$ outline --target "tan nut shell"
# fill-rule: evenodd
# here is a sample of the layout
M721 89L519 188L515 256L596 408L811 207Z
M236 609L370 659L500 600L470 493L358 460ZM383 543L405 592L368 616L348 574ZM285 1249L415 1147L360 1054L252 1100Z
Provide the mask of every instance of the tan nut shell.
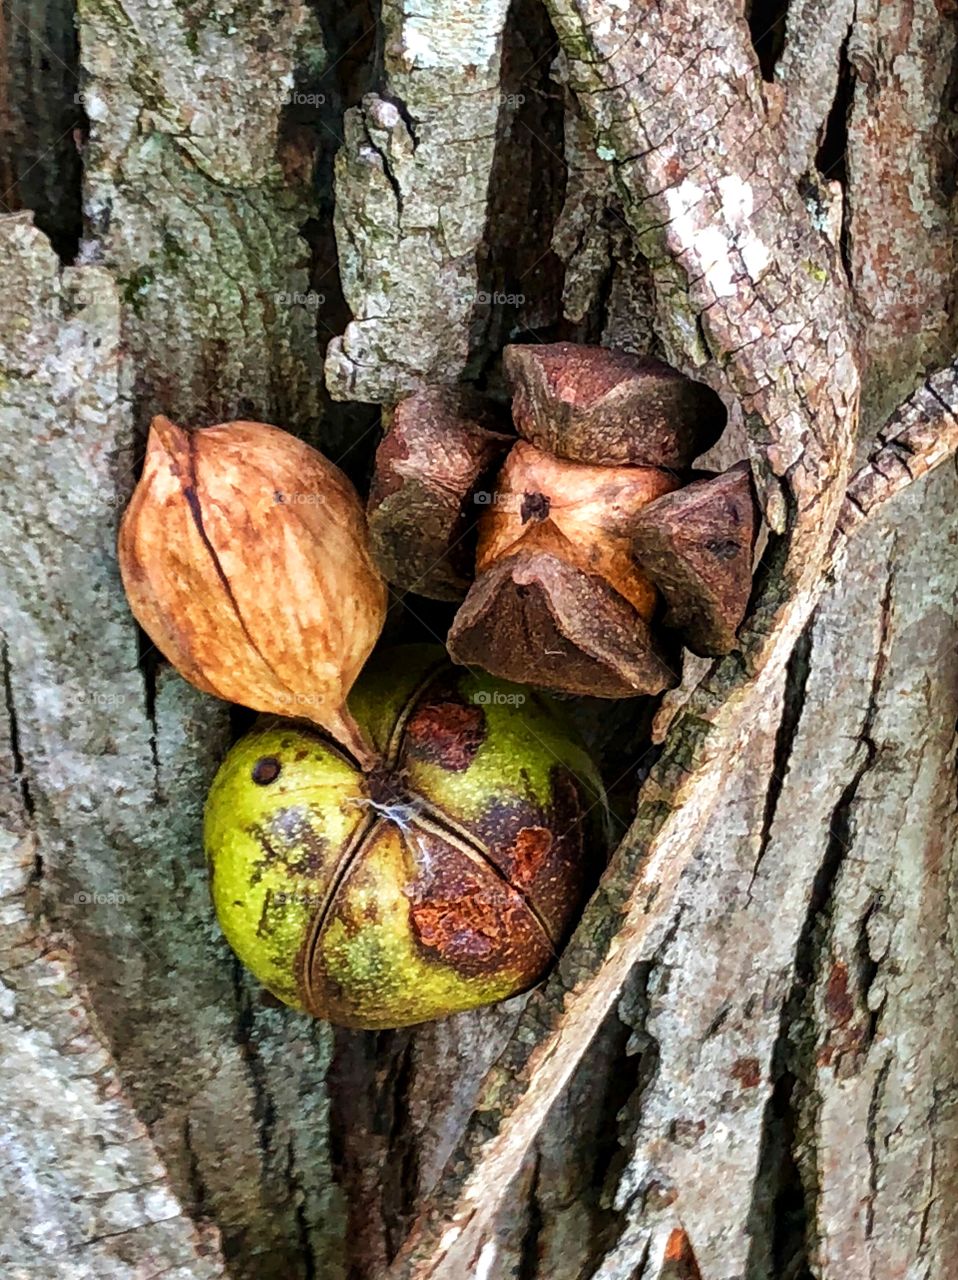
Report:
M152 423L143 473L121 523L118 548L122 578L132 611L152 641L186 679L204 691L260 711L305 718L323 727L366 762L369 752L345 708L345 698L381 632L386 612L386 587L370 558L364 513L356 493L344 475L315 449L276 427L243 420L188 432L161 416Z

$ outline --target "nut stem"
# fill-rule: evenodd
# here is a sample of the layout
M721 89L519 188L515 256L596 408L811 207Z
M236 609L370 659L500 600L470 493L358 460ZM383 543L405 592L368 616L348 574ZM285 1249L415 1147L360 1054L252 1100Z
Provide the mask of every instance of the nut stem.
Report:
M344 703L337 711L323 718L322 727L353 755L364 773L369 773L382 763L381 758Z

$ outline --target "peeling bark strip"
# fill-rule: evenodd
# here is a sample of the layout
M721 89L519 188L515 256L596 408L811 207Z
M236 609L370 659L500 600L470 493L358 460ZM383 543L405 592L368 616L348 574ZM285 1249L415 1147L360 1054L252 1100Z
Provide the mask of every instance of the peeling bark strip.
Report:
M847 297L834 254L812 225L781 161L777 135L769 123L747 27L739 15L679 0L635 14L601 0L551 0L549 7L569 62L568 81L593 125L600 155L611 161L627 217L652 265L657 290L670 290L670 355L678 365L704 355L698 335L724 366L725 383L709 365L701 373L741 399L760 472L766 511L774 528L789 526L789 536L777 552L739 656L718 664L671 730L663 755L643 789L635 821L552 979L531 1001L509 1046L487 1078L477 1111L430 1210L423 1215L394 1269L395 1276L459 1276L476 1266L502 1197L521 1167L525 1152L635 964L668 917L672 896L720 790L721 778L738 756L743 733L782 669L821 586L820 571L845 487L859 386L846 325Z
M855 10L854 0L788 0L785 45L775 72L776 84L784 87L782 113L782 135L792 172L799 177L813 168L839 84L842 49L848 38ZM824 178L835 178L835 174L824 173Z
M848 536L881 504L887 501L915 480L941 464L958 450L958 360L932 376L896 411L878 436L880 449L852 478L840 514L837 529L838 534Z
M468 359L471 315L480 301L477 255L484 236L500 106L500 54L508 0L481 0L465 5L455 0L436 0L424 8L412 0L387 0L382 9L385 79L381 93L369 95L346 115L345 145L336 160L336 231L344 293L354 315L343 336L330 341L326 362L326 383L334 398L390 403L426 384L456 382Z

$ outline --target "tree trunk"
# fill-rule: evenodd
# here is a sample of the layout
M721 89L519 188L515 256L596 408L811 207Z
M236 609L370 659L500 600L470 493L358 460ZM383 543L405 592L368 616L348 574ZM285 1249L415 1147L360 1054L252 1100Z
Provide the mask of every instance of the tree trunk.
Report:
M0 450L3 823L0 830L0 1101L4 1276L357 1280L471 1276L485 1280L928 1280L950 1274L958 1244L958 963L950 884L956 869L958 374L955 353L956 8L945 0L755 0L746 14L712 0L499 0L269 5L170 0L4 0L0 111ZM363 486L379 434L380 408L420 385L465 381L502 396L501 346L563 337L657 354L718 390L731 414L712 461L752 459L769 533L740 650L712 664L687 656L682 688L660 700L581 708L612 785L636 814L553 977L529 996L406 1032L341 1032L274 1005L229 955L209 907L199 828L206 787L241 717L180 681L137 631L120 589L113 542L154 412L198 426L241 416L279 423L318 444ZM413 597L391 610L390 635L443 637L450 613Z

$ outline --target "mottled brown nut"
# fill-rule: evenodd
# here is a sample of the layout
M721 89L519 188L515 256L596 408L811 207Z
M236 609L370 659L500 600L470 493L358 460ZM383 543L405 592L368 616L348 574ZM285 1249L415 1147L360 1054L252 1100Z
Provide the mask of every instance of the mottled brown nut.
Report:
M476 493L515 439L494 429L502 424L492 405L474 393L455 388L431 388L419 392L396 405L388 431L377 451L374 475L367 510L373 556L385 578L400 588L437 600L461 600L471 583L475 544L473 529L477 515L484 507L475 500L489 494Z
M506 346L503 365L513 394L513 416L520 435L541 448L569 460L609 466L634 465L682 469L717 440L726 422L726 412L718 396L708 386L691 380L660 361L600 347L561 342L550 344Z
M347 695L382 631L387 607L387 587L371 560L364 512L354 488L336 466L305 443L271 425L241 420L195 430L182 429L160 414L151 425L143 471L121 523L118 541L119 565L130 608L149 638L185 679L203 691L269 714L305 717L329 731L367 766L375 759L345 705Z
M633 546L636 560L663 593L669 607L663 623L680 631L683 643L693 652L703 656L722 655L734 648L737 630L743 620L751 589L752 559L758 516L748 464L743 461L722 475L694 482L645 506L635 517Z

